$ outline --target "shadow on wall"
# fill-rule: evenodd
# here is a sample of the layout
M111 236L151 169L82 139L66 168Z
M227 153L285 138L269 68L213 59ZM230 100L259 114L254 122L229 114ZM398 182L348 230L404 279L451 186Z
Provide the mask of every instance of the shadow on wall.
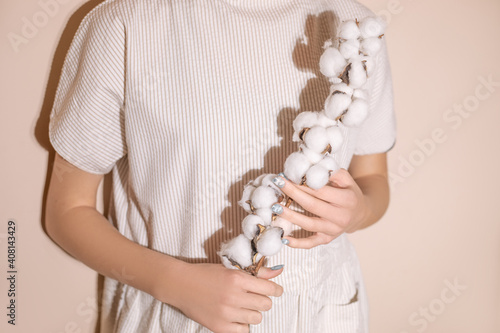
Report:
M47 151L49 156L46 170L46 180L43 193L42 201L41 224L44 231L47 235L45 220L46 203L48 188L50 183L55 155L55 152L49 140L49 122L51 110L55 99L55 95L66 54L71 44L73 38L81 22L87 13L102 2L102 0L90 0L85 3L73 13L64 28L57 46L54 53L49 76L46 87L44 99L35 128L34 133L37 142ZM110 175L105 175L103 182L105 215L107 211L111 187L111 182ZM98 274L97 281L96 299L100 300L104 280L102 276ZM99 316L96 323L95 333L99 333L101 301L98 302Z

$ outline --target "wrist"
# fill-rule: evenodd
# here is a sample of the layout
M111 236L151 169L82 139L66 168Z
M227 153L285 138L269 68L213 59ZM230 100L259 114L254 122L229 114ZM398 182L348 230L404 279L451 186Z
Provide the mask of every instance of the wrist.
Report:
M358 211L357 218L353 225L345 232L351 233L365 228L372 224L371 222L373 214L373 211L370 199L370 197L364 194L363 194L360 200L360 207Z
M185 279L190 275L186 272L191 264L185 262L174 258L170 256L162 254L155 269L154 277L151 295L156 299L162 302L178 307L179 302L182 298L180 297L181 293L180 291L185 283Z

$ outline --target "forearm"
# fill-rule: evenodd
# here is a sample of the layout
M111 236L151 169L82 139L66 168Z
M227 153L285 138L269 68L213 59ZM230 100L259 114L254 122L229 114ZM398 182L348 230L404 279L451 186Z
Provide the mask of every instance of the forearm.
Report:
M354 179L362 191L365 202L365 210L364 217L354 230L350 230L349 232L353 232L367 227L379 221L386 211L389 204L390 192L387 178L385 175L373 174Z
M112 278L155 296L159 292L155 289L158 284L157 278L174 281L185 268L186 263L140 245L128 239L109 223L106 218L93 207L87 206L79 206L66 210L63 214L48 206L47 213L47 230L56 243L80 261L101 274ZM169 290L162 290L162 296L169 295ZM169 284L161 284L165 286Z

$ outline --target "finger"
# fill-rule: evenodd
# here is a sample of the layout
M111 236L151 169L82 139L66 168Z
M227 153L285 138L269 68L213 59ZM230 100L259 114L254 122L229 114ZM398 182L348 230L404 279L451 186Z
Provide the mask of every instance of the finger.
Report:
M240 302L238 302L238 306L249 310L260 311L258 312L269 311L272 307L272 300L268 297L260 294L256 294L248 292L239 298Z
M227 326L227 332L246 333L250 332L250 329L248 324L236 323L232 323Z
M335 172L330 175L329 181L333 183L332 185L338 187L343 188L347 188L352 185L355 181L347 170L343 168L341 168Z
M344 206L347 201L345 194L346 189L338 187L333 186L328 184L317 190L311 188L306 185L296 185L294 184L297 188L308 194L326 202L338 206Z
M300 227L305 230L312 232L320 232L328 234L336 233L340 230L340 226L335 223L335 216L342 213L340 209L333 206L329 207L329 213L325 215L324 219L317 217L312 217L302 214L291 209L286 207L280 206L283 208L283 212L279 216L292 223ZM273 208L275 207L273 204Z
M256 325L261 323L262 319L262 315L260 312L252 310L242 308L238 309L237 309L232 317L234 318L234 322L242 324L251 324Z
M284 237L289 240L288 246L294 248L306 249L310 249L319 245L327 244L334 239L338 237L338 235L328 235L321 233L315 233L314 235L304 238Z
M257 276L258 278L267 279L271 279L279 275L283 272L283 267L279 269L274 270L266 267L261 267L258 272Z
M329 203L319 199L310 194L306 193L288 181L283 182L285 183L281 183L282 187L281 189L284 193L290 197L303 208L308 211L318 216L322 217L327 218L333 214L331 210L333 206ZM274 210L275 213L280 214L280 213ZM282 177L276 177L282 179ZM275 206L273 204L273 209Z
M244 289L245 291L257 294L268 296L273 296L280 297L283 292L283 288L279 285L271 281L265 280L267 279L262 279L257 277L249 276L248 282L245 282Z

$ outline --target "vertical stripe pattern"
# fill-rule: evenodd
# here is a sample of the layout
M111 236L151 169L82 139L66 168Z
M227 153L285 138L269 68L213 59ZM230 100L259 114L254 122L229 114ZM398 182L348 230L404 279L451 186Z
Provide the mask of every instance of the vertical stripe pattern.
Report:
M51 115L49 132L52 145L62 157L83 170L97 174L113 173L112 197L108 218L126 237L142 245L189 262L218 262L217 253L222 242L239 234L244 212L237 204L245 184L263 173L279 173L286 157L298 147L291 140L293 119L301 111L320 111L329 92L329 83L320 73L318 64L324 42L335 35L336 25L343 20L374 14L354 0L105 0L84 18L67 54ZM273 309L265 313L263 323L252 327L251 332L367 332L367 307L365 291L355 251L343 234L329 244L309 250L285 249L269 260L268 265L285 264L285 272L275 280L285 288L284 296L274 299ZM148 294L106 277L104 286L101 332L204 332L208 331L173 308L156 300ZM353 154L368 154L388 151L395 142L395 125L389 64L385 47L376 60L378 66L368 85L370 97L370 116L360 129L342 128L345 144L335 156L341 167L348 167Z

